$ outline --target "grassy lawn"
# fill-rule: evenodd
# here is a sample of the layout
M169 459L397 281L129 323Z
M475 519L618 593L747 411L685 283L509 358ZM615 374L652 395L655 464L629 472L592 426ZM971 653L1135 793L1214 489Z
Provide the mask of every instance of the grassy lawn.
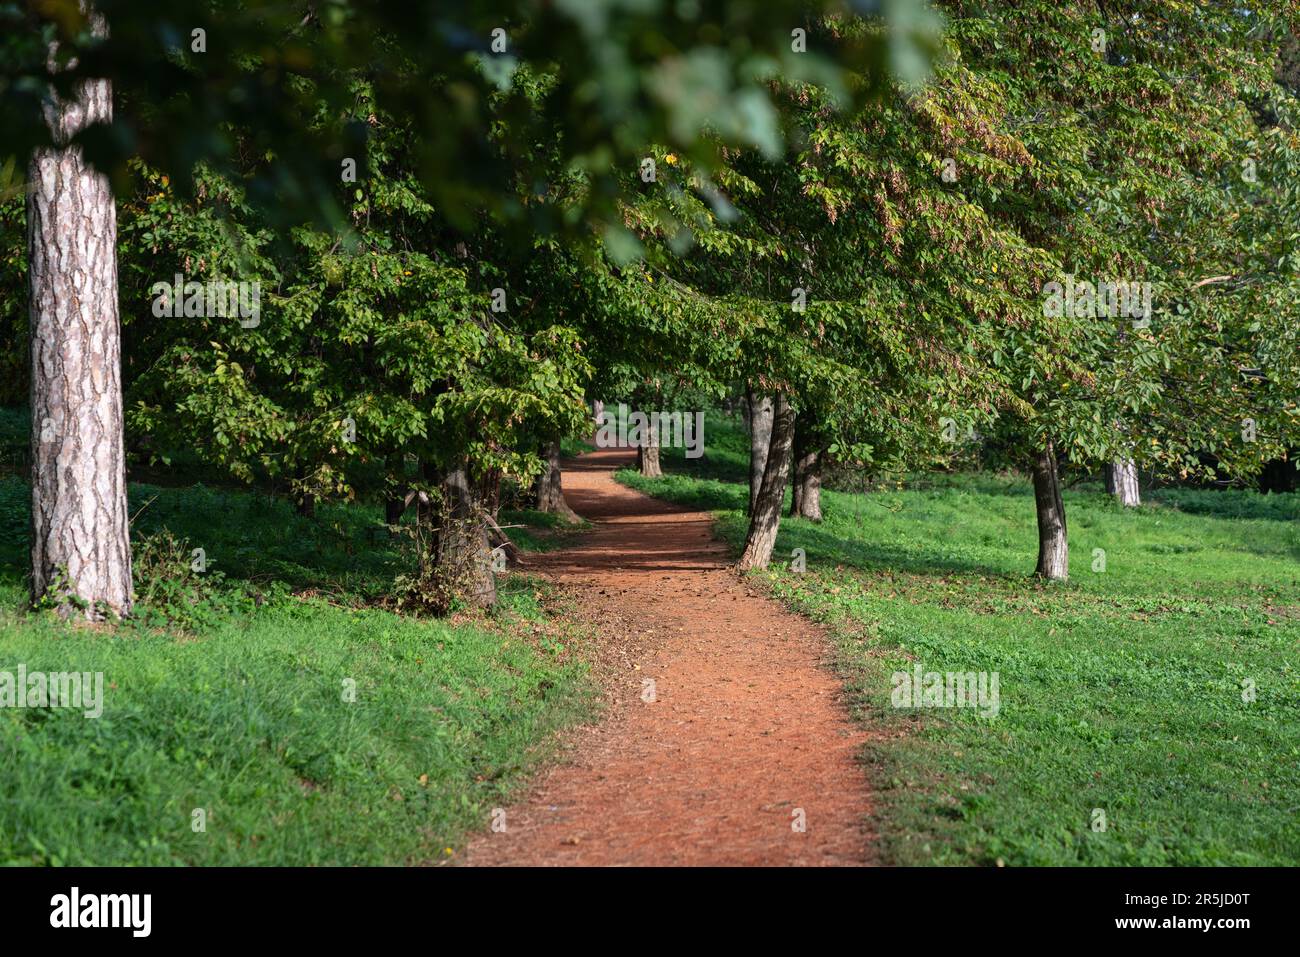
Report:
M1066 493L1072 580L1063 586L1031 581L1036 549L1033 501L1029 481L1008 476L926 476L895 492L823 495L824 523L784 520L769 580L775 595L830 628L837 641L839 665L854 714L877 732L865 755L875 786L884 859L904 864L1111 865L1295 864L1300 861L1300 495L1174 490L1152 492L1143 508L1126 512L1095 487ZM717 512L719 533L738 548L745 532L744 437L723 421L713 420L704 462L687 463L675 449L669 463L677 472L657 481L622 472L622 481L653 494ZM918 665L926 671L997 672L1001 705L995 717L975 709L893 708L891 675ZM795 548L806 550L806 574L788 568ZM1255 701L1243 701L1244 682L1254 682Z
M400 616L375 604L404 565L398 548L380 526L379 508L324 505L312 521L259 493L197 488L130 487L136 544L149 555L137 568L137 592L149 598L139 621L109 632L69 627L46 615L24 615L28 494L24 481L0 477L0 670L103 672L105 710L97 720L70 709L0 708L0 864L397 864L447 861L470 829L483 827L565 724L590 716L597 703L582 654L586 638L543 609L551 606L540 585L514 573L503 580L502 610L490 619L443 621ZM525 549L547 546L539 531L549 516L503 512L503 524L532 523L511 533ZM185 573L193 547L203 547L209 568L203 577ZM194 831L195 808L206 813L206 831Z

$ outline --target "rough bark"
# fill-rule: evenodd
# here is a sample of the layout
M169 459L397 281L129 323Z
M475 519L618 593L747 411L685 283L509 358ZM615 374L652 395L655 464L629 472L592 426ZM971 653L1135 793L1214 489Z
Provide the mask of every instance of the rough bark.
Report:
M465 603L484 608L492 606L496 599L496 588L486 522L476 486L469 478L466 467L462 466L449 472L441 483L442 503L439 526L434 539L434 571L443 592Z
M108 79L80 81L69 99L46 103L44 115L55 145L32 151L27 202L30 307L32 446L31 577L33 602L49 597L64 615L80 614L92 620L131 613L132 575L124 462L115 206L108 178L87 165L80 149L67 146L73 135L90 125L112 120L112 89ZM92 13L91 29L98 36L108 35L103 17Z
M1061 495L1060 479L1053 445L1049 440L1036 457L1032 470L1039 539L1039 554L1035 574L1040 578L1065 581L1068 577L1068 544L1065 512Z
M1107 492L1117 497L1123 506L1133 507L1140 505L1140 494L1138 476L1136 465L1132 459L1121 458L1106 466L1105 472Z
M751 443L749 495L749 515L754 515L756 501L765 471L767 457L771 441L773 425L773 399L769 396L757 396L752 388L748 388L746 406Z
M802 465L804 465L797 424L794 442L790 481L791 489L791 503L788 517L798 517L802 509L803 485Z
M637 464L642 476L654 478L662 477L663 473L660 461L660 449L656 437L650 437L645 443L638 447L637 454Z
M795 487L799 493L798 509L792 511L792 515L820 523L823 517L820 502L822 461L823 451L814 449L805 454L801 465L798 483Z
M765 466L753 508L745 546L738 566L742 571L754 568L766 568L770 561L779 528L784 491L791 465L794 427L794 413L787 399L778 393L773 404L771 440L765 460Z
M535 484L535 492L538 511L557 514L566 522L578 522L579 518L564 498L562 487L562 472L560 464L560 443L558 439L546 443L543 450L546 463Z
M801 418L797 418L796 423L790 516L805 518L819 523L822 519L820 503L822 457L824 451L819 447L817 437Z

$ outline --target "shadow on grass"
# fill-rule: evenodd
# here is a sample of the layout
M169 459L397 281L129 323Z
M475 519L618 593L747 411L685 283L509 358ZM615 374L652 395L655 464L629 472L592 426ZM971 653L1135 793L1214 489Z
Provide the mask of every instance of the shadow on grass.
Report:
M776 558L789 561L789 548L804 548L809 567L832 568L839 563L866 572L883 570L921 575L944 576L954 574L967 574L990 578L1014 578L1003 569L984 564L946 556L940 558L932 552L907 549L876 542L867 542L842 537L822 526L807 521L783 520L779 540L787 554Z
M1169 488L1154 490L1148 494L1148 499L1189 514L1207 516L1222 519L1254 519L1287 522L1300 522L1300 493L1279 493L1261 494L1251 490L1233 489L1209 490Z
M918 574L944 575L956 573L1006 577L1005 570L978 563L911 550L878 542L867 542L834 534L834 523L819 525L808 521L783 518L778 540L778 552L773 559L779 563L789 562L791 548L803 548L810 564L827 568L842 563L868 572L884 568ZM701 479L679 474L670 474L660 479L645 479L633 470L621 470L616 475L617 480L637 490L680 505L723 514L719 529L735 553L739 551L747 520L744 513L748 502L748 486ZM788 510L788 493L782 511Z
M131 484L128 489L133 544L165 530L192 548L203 548L208 566L221 572L228 581L253 583L282 582L290 591L317 590L374 596L388 591L395 575L405 573L412 561L410 537L390 531L383 523L382 507L374 503L319 504L312 519L298 514L290 502L258 492L197 485L182 488ZM0 479L0 584L20 586L27 572L30 498L27 483L17 478ZM556 516L526 510L501 512L502 524L524 526L508 532L523 552L543 551L560 546L569 535ZM414 509L405 516L405 525L414 520Z

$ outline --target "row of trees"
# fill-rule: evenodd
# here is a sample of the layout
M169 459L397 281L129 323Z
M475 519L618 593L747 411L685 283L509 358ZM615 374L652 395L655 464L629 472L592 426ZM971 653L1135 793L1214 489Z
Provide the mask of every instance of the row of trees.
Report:
M1131 3L1122 14L1058 2L941 3L944 29L930 8L895 3L890 17L777 3L676 5L414 4L396 14L344 2L324 6L179 2L163 17L104 0L17 13L0 43L0 115L17 138L0 197L0 317L30 349L33 468L33 593L95 617L131 611L124 451L167 464L178 452L240 480L280 482L306 512L318 498L381 495L390 523L420 502L423 534L414 591L434 605L493 602L490 548L503 540L493 518L503 483L536 484L539 505L558 510L558 442L589 428L592 397L657 409L744 389L754 426L750 528L741 567L769 563L788 484L795 514L819 518L820 469L827 459L875 474L947 463L977 430L987 452L1033 473L1040 530L1039 575L1067 574L1061 471L1110 464L1171 474L1245 474L1284 452L1300 393L1294 298L1299 270L1294 17L1230 4ZM256 309L215 308L184 285L232 282L256 290ZM1150 290L1150 312L1102 293L1128 282Z
M662 260L675 279L710 296L732 317L739 346L733 371L759 393L750 530L741 567L764 566L769 559L794 447L814 476L819 452L874 472L926 467L947 460L966 437L978 432L992 463L1020 467L1033 476L1040 543L1037 574L1057 580L1069 574L1061 473L1108 469L1117 492L1136 502L1136 469L1182 479L1247 476L1294 443L1300 380L1297 334L1296 21L1230 4L1136 4L1109 18L1084 4L950 4L946 43L932 82L919 91L900 86L856 114L834 111L820 91L787 84L784 108L801 127L800 148L788 162L771 163L750 151L731 163L728 196L738 214L730 225L707 224L696 256ZM706 222L709 212L692 199L685 173L674 209L679 222ZM794 507L806 508L799 475Z

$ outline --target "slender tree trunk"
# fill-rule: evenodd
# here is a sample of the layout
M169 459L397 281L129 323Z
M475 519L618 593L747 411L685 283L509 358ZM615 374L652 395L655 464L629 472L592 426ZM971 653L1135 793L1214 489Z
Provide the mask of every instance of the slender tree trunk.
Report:
M796 423L790 517L801 517L817 522L822 520L820 504L822 451L817 445L817 437L812 431L806 418L797 416Z
M470 480L464 465L448 473L442 483L442 503L439 526L434 541L434 570L442 592L471 605L485 608L494 605L496 598L495 580L492 566L493 558L477 488Z
M31 357L32 469L31 551L32 599L55 598L62 615L80 614L91 620L131 613L132 577L124 456L115 206L109 179L88 165L80 150L66 145L76 133L92 124L112 120L112 89L108 79L79 82L70 99L45 104L45 118L55 145L32 151L27 202ZM91 30L97 36L108 35L104 17L91 13Z
M1140 492L1136 463L1131 459L1120 458L1107 465L1105 471L1107 492L1117 497L1123 506L1133 507L1140 505Z
M560 464L560 441L555 440L546 442L544 448L546 465L534 484L538 511L558 514L565 522L578 522L578 517L565 500L562 489L562 472Z
M773 430L773 399L769 396L761 397L754 394L753 388L747 388L747 399L746 406L751 443L749 495L749 515L754 515L756 501L763 478Z
M799 471L799 478L796 488L799 493L799 506L797 511L792 509L792 515L820 523L823 517L820 502L822 461L823 453L821 449L814 448L804 454Z
M741 571L756 568L766 568L770 561L779 528L784 491L791 465L794 424L794 412L784 395L778 394L773 405L771 440L760 485L752 513L744 550L738 565Z
M1060 481L1053 444L1050 439L1038 454L1033 465L1033 479L1039 539L1039 551L1036 575L1044 579L1065 581L1068 577L1068 543L1065 511L1061 494Z

